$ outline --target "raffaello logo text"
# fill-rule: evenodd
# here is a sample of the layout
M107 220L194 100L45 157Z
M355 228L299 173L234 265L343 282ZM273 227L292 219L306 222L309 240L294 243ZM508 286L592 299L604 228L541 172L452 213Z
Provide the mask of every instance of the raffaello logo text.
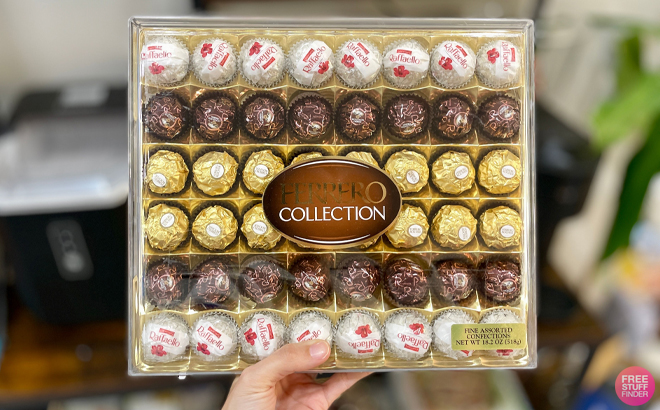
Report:
M228 44L224 42L220 42L217 46L217 48L213 56L208 64L208 70L212 70L220 66L224 66L229 56L228 50L229 48Z
M368 58L369 51L364 45L359 42L355 43L350 41L346 46L349 51L362 62L363 65L367 67L370 65L369 56Z
M511 46L508 42L502 40L501 46L502 68L504 71L508 71L509 67L516 62L515 48Z
M380 339L370 339L366 340L352 341L347 344L352 348L358 351L358 353L364 353L371 352L376 349L380 347Z
M390 55L389 60L394 63L402 63L414 65L420 65L420 59L413 55L411 50L397 49L396 52Z
M220 339L221 335L220 333L211 327L205 328L204 326L200 326L196 331L200 338L206 341L210 344L216 347L220 350L224 350L225 347Z
M453 61L457 63L466 70L469 65L467 59L468 53L460 45L453 43L449 42L444 45L445 51L452 57Z
M270 321L265 318L257 318L256 323L257 321L257 333L261 344L266 352L269 350L271 345L271 341L274 339L274 335Z
M303 68L303 71L306 73L313 71L315 67L319 62L327 49L325 46L321 46L315 49L311 48L303 59L306 64Z
M270 46L263 51L258 57L252 65L251 68L252 71L256 71L260 69L266 70L275 60L275 56L278 52L277 48L273 46Z
M176 339L174 331L168 329L160 328L158 332L154 331L150 331L150 340L154 342L162 343L174 347L180 347L180 342Z
M168 51L162 49L162 46L158 45L149 46L146 51L141 53L142 60L160 59L164 58L168 58L172 56L172 53Z
M319 329L311 331L308 329L306 330L296 338L297 342L300 342L310 340L319 339L322 333L323 332Z
M410 335L403 333L398 333L397 336L402 343L404 344L404 348L415 352L419 351L420 347L424 350L427 350L429 346L429 342L420 338Z

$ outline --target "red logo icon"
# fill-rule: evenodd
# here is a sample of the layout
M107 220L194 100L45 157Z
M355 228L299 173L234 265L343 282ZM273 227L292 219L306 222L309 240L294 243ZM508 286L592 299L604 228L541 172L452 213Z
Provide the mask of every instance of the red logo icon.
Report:
M154 355L161 357L166 355L167 353L166 351L165 353L163 346L161 345L151 346L151 353Z
M251 47L249 51L249 55L251 56L260 52L262 45L257 42L255 42Z
M395 76L398 77L402 77L400 78L406 77L409 73L409 71L405 69L406 68L402 65L399 66L394 68L393 71Z
M197 346L197 350L206 355L210 355L210 351L208 349L208 345L200 342Z
M257 334L251 329L248 330L248 331L244 333L245 338L248 343L254 346L255 342L255 341L257 338Z
M501 57L500 56L499 52L494 48L487 52L487 56L490 63L491 62L493 64L496 62L497 58Z
M150 72L155 75L162 73L165 68L165 67L154 62L149 68Z
M208 43L204 43L200 51L202 57L205 57L213 52L212 48L212 44Z
M328 71L329 67L329 61L326 61L319 64L318 74L322 74Z
M420 335L424 330L424 325L420 323L414 323L410 325L409 326L409 327L413 332L416 335Z
M439 59L439 64L443 69L447 70L451 70L453 67L451 58L445 57L441 57L440 61Z
M348 68L352 68L355 66L353 62L354 60L353 56L349 56L345 54L342 59L341 63L345 65Z
M355 332L356 334L361 336L361 338L366 338L368 335L372 333L372 332L369 325L367 324L368 325L359 326Z

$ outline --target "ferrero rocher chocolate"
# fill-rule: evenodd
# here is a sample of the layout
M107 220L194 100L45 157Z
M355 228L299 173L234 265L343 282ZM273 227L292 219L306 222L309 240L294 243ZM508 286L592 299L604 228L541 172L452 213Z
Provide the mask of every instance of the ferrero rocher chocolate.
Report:
M435 160L432 166L432 180L435 185L441 192L449 194L457 195L471 188L474 182L475 172L473 165L468 154L460 152L448 151L443 154Z
M246 163L243 172L243 181L246 187L251 191L257 194L262 194L269 182L280 172L284 169L284 164L281 158L273 154L271 150L263 150L251 154Z
M385 166L385 171L394 181L402 193L418 192L427 184L429 175L429 170L426 159L423 155L413 151L404 150L395 153L389 158Z
M495 140L507 140L515 136L518 132L520 128L520 110L518 102L512 98L507 96L496 95L479 106L478 115L483 133L487 136Z
M180 192L185 186L189 171L185 162L181 155L175 152L164 150L159 150L148 159L146 179L150 190L155 193L162 194L170 194Z
M211 206L204 209L198 214L193 223L192 229L193 235L200 245L210 250L221 250L225 248L235 240L238 229L238 225L233 213L221 206Z
M303 153L298 155L292 159L291 164L292 165L299 162L310 159L322 157L324 155L320 152L306 152L308 153Z
M276 246L281 238L281 236L272 226L265 217L262 205L258 204L251 208L243 217L243 222L241 230L247 240L249 248L260 250L269 250Z
M489 193L496 194L505 194L513 192L520 185L521 179L521 166L520 159L514 154L507 150L496 150L490 152L484 157L479 166L478 175L479 184L485 188Z
M175 249L187 238L189 222L187 215L180 209L176 207L163 204L158 204L149 209L147 218L144 229L151 247L163 251L171 251Z
M347 152L346 157L348 158L366 163L374 166L375 167L379 167L378 163L370 152L360 151L352 151L348 153Z
M426 215L422 209L418 207L404 204L401 210L394 226L387 231L386 235L393 246L397 248L411 248L421 244L425 241L429 227Z
M477 225L477 221L468 208L458 205L445 205L439 211L434 218L432 223L431 232L434 238L441 246L453 249L460 249L467 245L475 236Z
M514 210L505 206L500 206L488 210L483 213L480 218L480 234L487 246L498 249L503 249L520 245L522 226L522 221L519 214Z
M197 187L203 192L208 195L221 195L229 191L234 184L237 174L238 168L238 164L234 158L226 152L218 151L212 151L203 155L197 160L193 166L193 176Z
M260 141L265 142L275 139L283 128L285 124L285 110L281 103L275 98L268 96L258 94L246 103L243 109L243 119L247 133L252 138Z

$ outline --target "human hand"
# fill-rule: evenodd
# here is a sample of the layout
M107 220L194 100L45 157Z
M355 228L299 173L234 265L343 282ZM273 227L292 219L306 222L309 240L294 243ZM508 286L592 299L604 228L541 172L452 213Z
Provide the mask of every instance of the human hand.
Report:
M251 410L292 409L325 410L346 390L358 381L371 373L337 373L321 384L316 383L314 374L294 373L312 369L324 363L330 355L330 346L325 340L312 340L300 343L287 344L262 361L247 368L234 382L222 410Z

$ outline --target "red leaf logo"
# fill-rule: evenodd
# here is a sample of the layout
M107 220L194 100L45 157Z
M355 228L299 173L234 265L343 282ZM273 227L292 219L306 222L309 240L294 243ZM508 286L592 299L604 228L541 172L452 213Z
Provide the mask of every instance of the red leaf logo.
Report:
M246 332L244 334L245 338L248 343L254 346L255 342L256 338L257 340L257 335L251 328Z
M497 349L496 351L499 355L503 357L507 357L511 355L513 352L513 350L511 349Z
M416 336L417 335L421 334L424 330L424 325L420 323L414 323L410 325L409 326L409 327L413 332Z
M406 77L409 73L409 71L405 69L406 68L402 65L399 66L394 68L393 70L395 77L402 77L400 78Z
M156 75L161 73L165 68L164 66L160 65L155 62L154 61L150 67L149 65L149 69L152 74Z
M445 57L441 57L440 61L439 59L439 64L443 69L447 70L451 70L453 67L451 58Z
M166 355L167 353L166 351L165 353L163 346L161 345L154 345L156 346L151 346L151 353L154 355L161 357Z
M262 46L262 45L255 41L255 42L251 47L249 51L249 56L259 53Z
M359 326L355 332L355 334L360 335L362 339L363 338L366 338L369 334L373 333L372 332L369 325L367 324L368 325Z
M208 43L204 43L200 51L203 58L204 57L205 57L213 52L212 48L212 44Z
M206 355L210 355L210 351L208 349L208 345L200 342L197 346L197 350Z
M354 60L353 56L349 56L345 54L342 59L341 63L345 65L348 68L352 68L355 66L353 60L354 62Z
M498 51L494 48L490 50L487 53L488 60L493 64L497 61L495 60L500 57L500 55Z
M319 64L318 74L322 74L328 71L329 67L329 61L326 61Z

